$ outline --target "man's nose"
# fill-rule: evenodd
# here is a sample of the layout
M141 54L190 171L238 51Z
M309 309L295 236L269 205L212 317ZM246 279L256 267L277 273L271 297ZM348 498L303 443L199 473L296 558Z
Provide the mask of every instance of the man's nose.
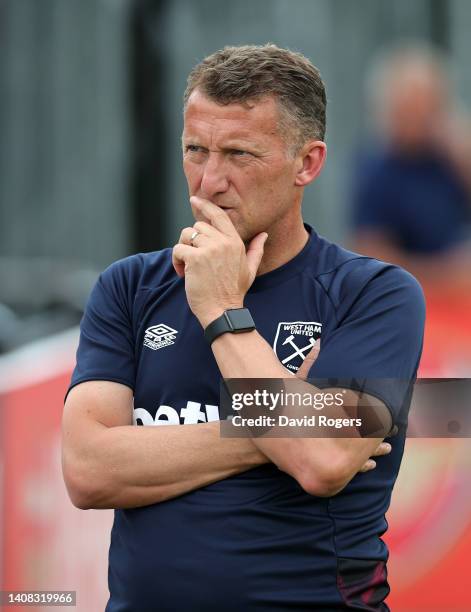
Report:
M204 166L201 182L201 189L202 193L205 197L210 198L220 193L224 193L228 189L229 183L227 175L227 170L226 161L223 154L219 152L210 151Z

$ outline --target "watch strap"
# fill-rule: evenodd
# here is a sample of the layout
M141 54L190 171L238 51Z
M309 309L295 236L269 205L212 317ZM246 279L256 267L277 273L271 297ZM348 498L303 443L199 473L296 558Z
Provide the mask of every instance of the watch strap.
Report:
M204 335L208 343L211 344L216 338L225 333L242 333L254 330L255 328L255 324L249 310L246 308L239 308L235 309L227 309L223 314L208 325L204 331Z

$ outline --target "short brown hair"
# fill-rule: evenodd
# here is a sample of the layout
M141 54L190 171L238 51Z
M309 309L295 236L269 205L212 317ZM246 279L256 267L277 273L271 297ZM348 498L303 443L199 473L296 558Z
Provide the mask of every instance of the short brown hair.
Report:
M278 102L281 113L280 127L290 145L297 150L309 139L324 140L326 120L326 96L324 84L317 68L302 54L270 44L260 46L255 45L235 46L228 46L208 56L193 68L189 75L184 96L185 107L192 92L197 88L205 95L219 104L239 103L262 98L268 95L274 95Z

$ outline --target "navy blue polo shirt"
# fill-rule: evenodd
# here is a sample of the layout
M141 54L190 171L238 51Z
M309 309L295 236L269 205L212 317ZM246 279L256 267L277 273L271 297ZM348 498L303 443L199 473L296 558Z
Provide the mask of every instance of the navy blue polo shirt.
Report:
M235 611L341 610L345 609L388 610L383 601L389 591L386 575L387 548L381 537L387 527L385 516L402 457L405 438L406 414L395 398L384 398L400 433L391 439L392 454L378 459L375 471L356 475L343 491L329 499L308 495L293 478L269 463L161 503L133 509L116 509L109 555L109 600L106 612ZM245 299L261 335L294 373L300 366L311 338L321 337L321 352L311 371L311 377L360 376L414 380L421 354L424 320L424 296L416 280L401 268L350 252L317 235L309 226L310 238L301 252L286 264L256 278ZM115 263L102 273L93 289L81 325L81 336L71 386L90 380L110 380L127 385L134 391L134 424L140 427L218 421L220 372L200 325L187 304L183 280L176 275L171 262L171 248L156 252L135 255Z

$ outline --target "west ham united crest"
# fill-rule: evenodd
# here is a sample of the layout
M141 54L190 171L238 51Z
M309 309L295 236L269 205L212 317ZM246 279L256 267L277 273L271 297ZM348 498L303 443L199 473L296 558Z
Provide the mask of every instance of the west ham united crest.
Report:
M321 336L322 324L317 322L305 322L298 321L294 322L279 322L277 331L273 346L274 351L283 365L290 370L297 371L307 355L317 340Z

